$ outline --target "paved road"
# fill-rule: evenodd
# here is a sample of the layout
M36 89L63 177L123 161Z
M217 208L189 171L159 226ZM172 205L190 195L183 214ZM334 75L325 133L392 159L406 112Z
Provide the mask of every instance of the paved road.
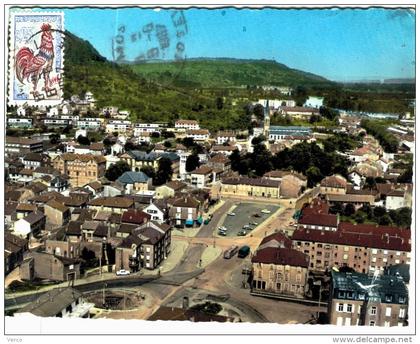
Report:
M218 226L220 221L234 204L234 201L230 200L226 200L225 202L220 208L215 211L211 220L208 225L203 225L201 229L197 234L196 237L199 238L208 238L213 237L213 233L216 229Z

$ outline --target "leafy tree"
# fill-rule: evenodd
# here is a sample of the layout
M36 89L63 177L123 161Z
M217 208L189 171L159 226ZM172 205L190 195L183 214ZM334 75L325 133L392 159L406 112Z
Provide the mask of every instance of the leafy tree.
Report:
M369 177L371 176L367 177L366 178L364 187L372 190L373 189L376 187L376 182L374 177Z
M335 203L329 208L329 212L332 214L343 214L344 210L343 211L343 207L341 203Z
M385 208L381 206L377 206L373 209L373 213L374 217L379 218L387 214L386 208Z
M170 138L174 138L175 136L175 134L173 132L165 130L164 130L161 132L161 136L166 139Z
M159 138L160 137L160 133L158 132L152 132L150 135L150 137L155 138Z
M266 140L265 136L264 135L260 135L258 136L253 138L251 142L254 146L258 145Z
M200 163L199 162L199 158L197 154L192 154L188 156L186 162L186 171L189 172L190 172L194 170L198 167L199 167Z
M357 211L354 217L355 221L358 223L364 223L365 221L365 217L363 213L364 212L358 211Z
M321 122L322 120L322 119L319 115L311 114L311 115L309 119L309 123L314 124L312 123Z
M131 170L129 165L124 161L118 161L117 163L113 164L106 170L105 175L106 178L111 181L114 181L120 177L124 172L129 171Z
M320 115L330 120L335 120L339 115L338 111L332 109L324 106L321 106L319 109Z
M139 170L144 173L151 178L154 178L155 176L155 169L151 166L144 166Z
M347 216L352 216L355 212L355 208L353 204L349 203L344 207L344 215Z
M194 139L191 137L186 137L182 139L182 143L185 147L189 148L194 146L195 144Z
M229 157L231 163L231 167L233 171L238 171L240 167L241 160L241 156L239 150L237 149L235 149Z
M54 133L55 134L51 134L49 135L50 143L52 144L56 144L60 142L60 137L59 135Z
M173 147L172 146L172 145L170 141L164 141L163 145L167 148Z
M159 160L158 169L153 180L153 184L157 186L158 186L162 185L171 180L173 172L171 160L165 157L163 157Z
M384 215L379 218L378 224L381 225L389 225L393 222L392 221L389 215L387 214Z
M306 177L307 175L307 183L308 187L313 187L322 180L324 176L322 175L320 170L319 168L315 166L310 166L305 172Z
M413 170L411 165L410 167L405 170L399 177L398 175L397 181L400 183L412 183Z
M86 136L79 135L77 138L77 142L81 145L90 145L90 141L89 138L85 137Z
M398 226L401 227L407 228L411 226L412 219L411 217L411 213L412 213L411 209L407 207L405 207L398 209L389 211L389 215L391 218L393 223Z
M217 97L216 100L216 107L218 110L222 110L224 106L224 102L223 97Z

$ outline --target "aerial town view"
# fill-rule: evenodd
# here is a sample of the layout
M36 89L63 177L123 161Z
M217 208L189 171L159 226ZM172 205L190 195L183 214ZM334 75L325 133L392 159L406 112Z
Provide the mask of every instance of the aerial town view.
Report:
M34 317L99 320L121 319L197 323L267 323L279 325L305 324L309 331L316 326L333 325L337 334L350 327L396 328L413 326L414 303L410 288L410 269L412 249L413 166L415 143L415 13L413 8L242 9L228 8L123 8L72 7L28 8L8 7L6 46L4 164L4 318L13 321ZM76 328L64 333L78 333Z

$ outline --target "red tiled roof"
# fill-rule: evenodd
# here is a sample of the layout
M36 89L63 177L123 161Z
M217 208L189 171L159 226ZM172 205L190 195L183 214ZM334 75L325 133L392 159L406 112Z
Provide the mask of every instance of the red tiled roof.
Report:
M300 224L315 225L332 227L336 227L338 223L338 220L336 215L328 214L321 214L312 213L308 214L305 214L299 221Z
M347 182L344 177L335 175L333 175L331 176L325 177L321 182L321 186L330 187L346 188Z
M298 266L307 268L309 265L309 257L303 253L293 249L287 248L283 248L267 247L257 251L250 261L253 263L259 263L270 264L283 265Z
M365 247L411 252L411 245L410 241L411 233L410 229L402 229L391 227L368 225L355 225L343 222L344 223L340 223L337 231L325 231L313 229L306 229L302 228L295 230L292 236L292 240L302 241L317 242L352 246Z
M148 214L142 211L136 210L132 209L134 210L128 210L122 214L121 222L126 223L138 224L142 224L147 221L151 219L151 215Z
M281 232L277 232L265 237L262 241L261 240L260 246L273 240L274 240L280 243L283 242L284 246L287 248L291 248L292 246L292 240L287 237L282 233Z

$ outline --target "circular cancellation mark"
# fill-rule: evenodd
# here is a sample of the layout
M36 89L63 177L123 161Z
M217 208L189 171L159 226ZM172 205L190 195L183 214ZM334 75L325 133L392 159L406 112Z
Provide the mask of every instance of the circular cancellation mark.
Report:
M181 74L185 65L186 55L185 38L188 33L187 21L183 10L163 10L158 13L165 19L161 21L149 21L139 25L133 30L123 23L118 25L115 36L112 39L112 56L113 62L123 64L125 63L136 64L164 61L170 62L176 64L176 72L171 76L170 81L166 80L167 85L162 85L162 80L155 82L161 86L168 86L173 83ZM165 18L163 14L169 14Z

